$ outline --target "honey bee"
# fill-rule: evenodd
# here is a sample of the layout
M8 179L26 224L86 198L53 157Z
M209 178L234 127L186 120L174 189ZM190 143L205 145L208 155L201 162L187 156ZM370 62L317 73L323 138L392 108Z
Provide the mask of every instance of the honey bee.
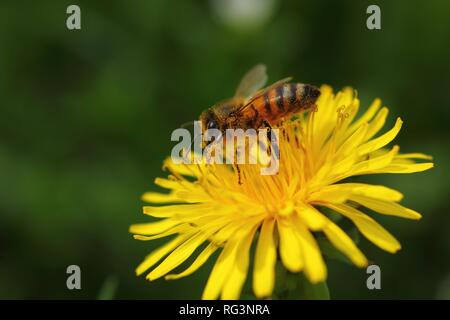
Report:
M280 80L265 88L261 89L267 81L266 66L259 63L244 75L233 97L218 103L200 114L200 119L203 131L210 129L217 129L224 134L226 129L258 129L266 127L269 129L273 126L280 124L283 120L291 118L294 114L311 110L315 107L315 103L320 94L320 90L312 85L300 83L288 83L292 78L287 78Z

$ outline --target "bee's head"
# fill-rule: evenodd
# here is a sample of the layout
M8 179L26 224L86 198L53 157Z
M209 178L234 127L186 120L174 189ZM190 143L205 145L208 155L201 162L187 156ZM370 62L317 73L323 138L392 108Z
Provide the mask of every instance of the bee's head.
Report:
M217 117L212 107L202 113L200 116L200 120L202 125L202 133L205 138L205 131L210 129L214 129L221 130L220 125ZM209 143L211 142L206 142Z
M202 128L203 130L212 129L220 129L219 126L218 120L213 110L212 109L208 109L202 113L200 117L200 121L202 122Z

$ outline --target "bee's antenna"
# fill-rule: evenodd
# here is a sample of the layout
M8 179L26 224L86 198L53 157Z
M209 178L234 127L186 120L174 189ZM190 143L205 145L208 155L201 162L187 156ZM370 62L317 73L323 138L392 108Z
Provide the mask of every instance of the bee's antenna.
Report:
M213 146L219 143L224 139L224 135L221 133L218 137L218 138L209 143L205 148L205 150L207 150L206 154L208 155L207 163L209 163L211 159L211 155L212 156L209 151Z
M192 121L186 122L181 125L180 128L186 128L190 127L194 125L195 121L194 120Z
M192 149L193 145L195 149L195 142L197 142L197 140L199 137L200 139L202 134L200 133L198 134L197 135L193 137L190 147Z

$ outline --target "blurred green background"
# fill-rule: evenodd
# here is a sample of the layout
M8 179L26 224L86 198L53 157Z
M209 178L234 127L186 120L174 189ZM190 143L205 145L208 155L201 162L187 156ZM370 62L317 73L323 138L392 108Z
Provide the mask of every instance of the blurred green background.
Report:
M390 124L399 114L406 123L397 141L405 152L419 151L435 156L436 169L413 175L368 177L366 181L379 182L404 191L404 204L422 213L424 218L418 222L380 216L379 221L401 241L403 248L396 256L385 253L362 238L360 248L382 269L382 291L369 291L366 287L366 271L340 262L328 261L330 290L332 298L450 298L450 203L449 196L450 44L450 2L442 1L261 1L241 0L240 5L232 5L237 1L39 1L1 0L0 6L0 298L79 298L96 299L105 286L118 287L112 293L115 298L199 298L211 268L209 264L190 277L172 282L161 280L150 283L134 276L134 269L144 256L164 241L146 242L134 241L128 231L129 224L148 221L141 211L140 195L145 191L154 190L153 179L162 175L161 162L171 151L170 132L182 123L196 118L203 109L232 94L243 73L259 62L267 64L270 82L292 74L296 80L318 85L327 83L338 89L349 84L357 89L364 107L378 96L390 107ZM69 291L66 287L66 267L72 264L80 265L82 272L82 290ZM66 28L66 7L77 3L81 8L82 30L70 31ZM366 28L366 7L377 3L381 8L382 30L371 31Z

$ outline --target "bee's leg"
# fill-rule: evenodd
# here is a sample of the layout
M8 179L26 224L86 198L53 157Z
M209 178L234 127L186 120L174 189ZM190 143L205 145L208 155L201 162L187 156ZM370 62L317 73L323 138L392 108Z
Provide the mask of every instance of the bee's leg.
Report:
M241 185L242 185L241 176L241 172L238 164L235 164L236 169L238 176L238 184Z
M268 142L267 147L268 155L271 155L272 152L271 147L271 139L272 135L271 132L272 128L270 124L267 120L263 120L263 124L267 129L267 136Z
M239 150L237 146L235 146L234 151L234 157L233 161L235 165L236 163L236 168L238 164L238 161L240 154Z
M204 160L206 165L208 165L210 163L212 156L210 152L209 153L209 148L211 148L211 144L208 145L202 150L204 158L203 160Z
M263 120L262 123L264 126L270 129L272 129L271 125L270 124L267 120Z
M233 163L235 167L238 177L238 184L240 185L242 184L241 179L241 173L240 168L238 162L239 164L239 151L237 147L235 147L234 152L234 156Z

